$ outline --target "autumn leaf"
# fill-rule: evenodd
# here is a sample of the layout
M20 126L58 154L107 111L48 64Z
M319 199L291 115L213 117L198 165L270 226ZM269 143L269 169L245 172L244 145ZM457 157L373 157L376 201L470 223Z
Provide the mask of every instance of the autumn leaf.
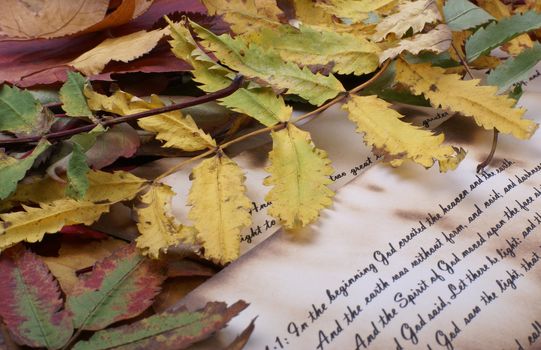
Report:
M407 51L413 54L417 54L423 51L431 51L437 53L441 53L447 51L451 45L452 41L452 33L446 25L440 25L425 34L418 34L410 38L400 40L397 46L385 50L380 56L379 60L381 64L388 59L393 59L403 52Z
M435 135L431 132L409 124L400 120L403 116L395 110L391 109L391 105L375 96L352 96L350 101L341 107L349 113L349 117L357 126L357 132L364 133L364 142L378 150L383 150L392 157L407 158L427 168L431 168L435 160L445 165L439 171L446 170L451 167L455 169L462 158L457 156L461 152L450 146L443 146L444 134ZM454 168L450 163L455 162Z
M62 107L68 116L79 117L91 117L92 113L89 108L86 102L86 99L83 92L85 84L87 83L86 79L78 73L68 72L66 82L60 90L60 99L63 104Z
M241 229L250 225L251 219L249 212L251 202L246 195L245 178L239 166L225 155L221 154L212 158L204 160L192 170L193 181L188 200L190 207L189 217L194 224L198 237L203 243L205 257L218 263L225 264L237 258L240 252L240 241L239 237Z
M89 186L89 182L87 178L87 174L90 170L86 160L86 157L81 146L77 143L74 143L72 153L68 163L67 171L66 176L67 174L68 185L66 189L66 195L77 200L83 198Z
M140 31L116 38L111 38L107 39L92 49L86 52L72 61L67 63L86 75L96 74L102 71L106 64L113 61L129 62L151 51L157 44L160 39L167 35L169 31L165 28L151 31Z
M276 54L267 51L255 44L249 44L239 37L233 38L226 34L218 36L191 21L191 26L202 40L201 44L207 49L214 52L221 62L231 68L236 70L247 77L262 80L277 89L287 89L287 93L298 95L313 104L320 105L344 90L343 86L333 75L325 76L313 73L307 68L299 68L295 63L285 62Z
M27 91L23 91L16 87L11 87L5 84L0 91L0 131L21 132L29 132L33 130L38 122L40 112L42 107L38 101Z
M318 2L316 6L321 7L331 14L341 18L346 18L354 22L361 22L368 18L370 12L372 12L392 9L396 6L397 0L358 0L354 1L342 0L331 0L324 2Z
M388 34L393 33L400 38L411 28L414 33L421 32L427 23L432 23L441 19L435 0L416 0L418 1L404 2L398 6L397 11L393 14L386 17L376 25L376 32L373 36L374 41L382 41Z
M396 68L396 80L409 87L414 94L422 94L429 99L434 107L448 108L474 118L477 124L489 130L496 128L503 133L509 133L520 139L529 139L538 127L533 121L521 118L525 114L525 109L513 108L516 101L506 96L500 96L496 95L498 88L493 86L479 86L479 79L463 80L456 74L446 74L444 69L437 67L432 67L429 63L411 64L399 59Z
M49 148L50 144L47 140L42 140L35 148L30 155L22 159L16 159L7 155L0 151L0 199L4 199L14 192L16 190L18 182L24 178L27 171L31 168L38 157Z
M49 349L58 349L65 345L73 333L73 328L71 316L63 307L63 302L57 281L53 277L45 264L33 253L19 246L3 252L0 258L0 273L2 277L0 284L0 297L3 301L0 305L0 316L9 330L11 338L19 344L34 347L45 347Z
M144 254L154 258L158 258L161 252L165 253L169 247L180 243L186 236L186 229L181 224L177 223L171 212L171 203L174 193L170 186L163 184L153 184L148 191L142 196L140 205L136 208L136 212L138 220L137 226L141 235L136 240L137 246Z
M141 349L158 348L164 350L184 349L197 342L207 338L215 332L223 327L234 317L249 305L241 300L228 307L225 303L217 302L210 302L203 308L196 311L190 312L183 308L164 312L130 324L97 332L87 341L79 341L72 350L97 350L114 348L121 349Z
M466 0L453 0L445 3L444 10L444 15L447 25L454 31L461 31L466 29L470 29L495 19L494 17L481 8Z
M210 15L218 15L223 16L224 20L229 23L234 33L240 34L253 31L263 27L278 27L281 23L282 12L276 4L275 0L248 0L244 1L240 0L202 0Z
M268 210L269 214L279 219L282 225L288 229L294 229L305 226L317 219L321 210L331 205L334 193L326 186L332 182L329 177L333 172L330 162L325 151L315 148L308 132L301 130L289 123L286 128L276 132L272 132L273 148L269 155L271 165L265 170L271 174L265 179L264 184L273 187L264 199L268 202L272 202L272 206Z
M90 273L83 275L66 300L66 308L73 316L73 324L75 328L89 330L99 330L115 322L137 316L151 305L155 296L159 293L161 284L165 278L159 265L144 257L137 251L134 245L128 245L119 249L109 256L97 262Z
M97 204L87 201L78 201L71 199L61 199L46 203L42 203L39 208L22 205L23 210L21 211L0 214L0 251L22 241L31 242L37 242L41 240L45 234L58 232L64 225L82 224L89 225L98 219L101 215L109 210L110 203Z
M267 50L275 52L285 61L291 61L303 66L314 67L330 65L332 71L341 74L352 74L360 75L372 72L378 67L378 54L381 50L377 45L360 36L347 33L338 33L331 30L316 29L302 24L299 29L284 26L277 29L264 28L258 32L253 32L245 36L250 45L256 44Z
M170 29L173 40L170 41L172 49L176 56L190 63L194 69L192 71L195 81L201 84L200 88L208 92L212 92L224 88L230 84L236 73L222 66L217 64L196 44L187 28L181 23L174 23L170 22ZM219 102L232 110L249 115L263 124L268 126L273 125L281 121L289 120L292 113L292 108L286 105L281 95L276 95L271 88L265 87L258 87L244 88L239 89L229 96L222 98Z

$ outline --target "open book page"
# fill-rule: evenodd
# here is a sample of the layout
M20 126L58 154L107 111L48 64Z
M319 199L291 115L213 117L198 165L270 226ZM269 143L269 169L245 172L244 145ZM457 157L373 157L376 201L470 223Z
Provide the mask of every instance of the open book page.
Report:
M443 125L450 142L466 147L470 152L457 171L440 175L436 169L427 170L411 164L395 169L378 164L340 190L331 209L326 210L318 223L295 235L279 231L191 293L181 303L195 309L210 300L235 301L242 298L252 304L222 332L222 344L208 344L208 348L224 345L243 330L253 317L258 316L255 331L247 345L247 349L497 349L541 348L541 197L541 134L526 142L519 142L505 135L501 135L496 158L483 174L475 174L476 166L488 153L493 134L475 127L469 118L453 118ZM528 117L537 120L541 95L534 89L527 91L521 101L529 110Z

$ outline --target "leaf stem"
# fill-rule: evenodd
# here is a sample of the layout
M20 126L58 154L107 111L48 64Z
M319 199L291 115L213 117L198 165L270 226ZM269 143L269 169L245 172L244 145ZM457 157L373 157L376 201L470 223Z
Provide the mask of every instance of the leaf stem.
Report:
M230 85L223 89L179 103L134 114L126 115L121 117L105 120L101 122L102 127L106 127L121 123L128 122L155 115L185 108L216 100L230 95L236 91L241 87L244 80L241 74L237 76ZM0 147L13 144L17 144L33 142L37 142L43 138L49 140L59 139L81 133L90 131L99 124L94 123L71 129L52 133L41 136L35 136L4 140L0 141Z
M343 101L343 100L369 86L381 76L388 68L391 62L388 59L378 72L368 80L343 94L338 96L314 110L304 114L292 121L279 123L274 125L262 128L240 136L232 140L226 142L220 145L215 149L207 151L194 157L183 161L177 164L162 174L157 177L154 181L158 181L168 176L181 169L185 165L191 162L226 148L234 144L257 135L284 128L289 123L296 124L303 120L317 115L337 103Z
M476 171L477 173L481 173L484 169L485 167L489 165L492 160L495 153L498 141L498 139L499 131L495 128L494 127L493 134L493 140L490 152L486 159L477 166Z

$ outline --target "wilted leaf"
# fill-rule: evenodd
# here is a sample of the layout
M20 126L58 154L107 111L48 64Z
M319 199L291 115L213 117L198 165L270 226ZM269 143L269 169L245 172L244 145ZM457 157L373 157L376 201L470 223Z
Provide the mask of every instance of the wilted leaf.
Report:
M399 42L398 46L387 49L380 56L380 64L388 59L393 59L401 53L405 51L408 51L413 54L417 54L423 51L431 51L437 53L441 53L447 51L451 45L452 41L452 34L450 30L447 26L442 24L436 27L436 28L425 34L418 34L410 38L403 39Z
M89 225L95 221L105 212L109 210L110 203L101 204L97 204L87 201L78 201L71 199L61 199L46 203L42 203L39 208L31 207L23 205L23 211L0 214L0 251L22 241L31 242L36 242L41 240L45 234L58 232L64 225L82 224Z
M192 72L195 81L202 84L200 87L205 91L212 92L226 87L230 85L235 74L234 72L224 67L217 64L203 51L196 44L187 28L182 24L170 22L171 34L173 38L170 42L172 49L176 56L190 63L193 68ZM268 126L273 125L281 121L289 120L292 113L291 107L285 105L283 98L275 93L271 88L265 87L256 87L254 88L240 88L231 95L219 100L221 104L235 111L249 115L263 124Z
M128 62L145 54L152 50L157 44L159 40L168 34L169 30L166 28L152 31L140 31L120 37L107 39L91 50L86 52L69 63L72 66L86 75L96 74L102 71L106 64L111 61L117 61Z
M332 71L341 74L353 74L360 75L372 72L378 67L378 54L381 50L377 45L360 36L347 33L338 33L332 30L316 29L302 24L299 29L283 26L277 29L270 29L266 28L250 34L245 37L251 44L256 44L267 50L275 52L286 61L291 61L303 66L325 66L330 64Z
M0 315L10 332L10 336L19 344L34 347L45 347L49 349L59 349L68 341L73 332L72 320L68 312L63 309L63 303L57 281L53 277L45 264L34 254L21 247L15 247L3 252L0 258L0 273L2 277L0 281Z
M196 33L203 39L201 43L204 47L214 52L222 63L248 77L265 81L276 89L287 89L287 93L298 95L313 104L320 105L344 90L343 86L333 75L325 76L318 74L314 74L306 67L302 69L292 62L285 62L276 54L267 51L255 44L249 44L239 37L233 38L226 34L218 36L192 22L191 24Z
M66 82L60 90L60 99L63 104L62 108L68 116L79 117L77 116L87 117L91 117L92 113L88 107L83 91L86 81L84 77L77 73L72 72L68 72Z
M3 9L0 13L0 35L4 35L8 37L23 38L27 39L32 38L54 38L76 33L99 22L105 15L109 4L109 0L79 0L67 1L59 0L37 1L30 2L19 0L4 0L2 4Z
M447 25L454 31L459 31L475 27L495 19L495 18L481 8L473 4L467 0L454 0L445 2L444 11L444 15Z
M189 203L192 207L189 213L189 217L194 223L198 238L203 242L205 257L221 264L225 264L237 258L240 252L240 230L251 224L251 217L249 213L251 202L246 195L245 178L243 173L237 164L226 156L221 154L212 158L204 160L192 170L193 181L189 196Z
M33 166L34 162L50 145L49 141L42 140L32 152L32 153L25 158L19 160L8 156L0 151L0 199L4 199L14 192L16 190L18 182L23 179L27 171Z
M282 16L282 12L278 7L275 0L202 0L210 15L218 15L223 16L224 20L229 23L233 32L240 34L253 31L263 27L278 27Z
M427 168L431 167L435 161L442 162L447 165L451 159L457 160L457 153L453 147L442 145L444 138L443 134L435 135L431 132L401 121L402 115L396 111L390 108L391 105L375 96L352 96L350 101L342 106L349 114L349 119L357 124L357 132L364 133L364 142L379 150L384 150L393 157L407 158Z
M536 42L533 48L525 50L516 57L514 58L510 58L495 69L487 76L487 84L494 85L499 87L498 93L502 93L508 89L514 84L529 78L530 72L541 59L541 44Z
M163 184L155 184L150 187L149 191L142 196L141 205L136 210L138 221L137 226L141 235L136 239L137 246L144 254L154 258L158 258L161 252L166 252L169 247L180 243L185 235L183 231L184 227L178 223L171 213L171 201L174 193L170 186Z
M101 169L111 164L119 158L122 157L128 158L133 156L136 152L140 145L140 140L136 130L127 123L122 123L113 126L104 133L98 136L96 142L86 153L87 162L93 169Z
M0 131L21 132L29 132L35 129L35 125L38 121L40 115L41 107L40 103L27 91L23 91L16 87L11 87L5 84L0 91Z
M523 33L533 30L541 28L541 15L533 11L502 19L476 31L466 42L465 48L468 61L472 61L481 56L488 53L493 49L514 38Z
M292 124L288 124L286 128L276 132L272 132L273 148L269 156L271 164L266 170L271 174L265 180L264 184L273 187L264 199L272 204L268 210L269 214L279 219L284 227L288 229L293 229L305 226L317 219L321 210L331 205L334 193L326 186L332 182L329 177L333 172L330 162L325 151L316 148L313 144L309 133L299 129Z
M150 349L171 350L184 349L198 341L205 339L223 327L234 317L248 306L244 301L239 301L229 307L225 303L217 302L210 302L202 309L190 312L183 308L172 311L166 311L128 325L97 332L87 341L79 341L72 350L101 350L113 348L126 350L131 349Z
M448 108L474 118L477 124L489 130L496 128L503 133L509 133L520 139L529 139L537 128L537 124L530 120L522 119L525 109L513 108L516 101L505 96L498 96L496 86L478 86L479 79L465 81L457 74L446 74L444 69L437 67L432 67L430 63L416 64L409 64L402 60L398 60L396 68L396 80L407 86L416 94L422 94L429 99L434 107Z
M87 175L90 169L87 164L86 157L81 146L74 142L71 156L68 162L67 173L68 185L66 189L66 195L77 200L83 198L89 186Z
M396 34L400 39L410 28L416 33L421 31L427 23L431 23L442 19L441 18L435 0L416 0L418 1L407 2L403 2L398 8L395 14L386 17L376 25L376 32L373 36L374 41L380 41L385 38L388 34L392 33Z
M99 330L117 321L131 318L137 316L151 305L155 296L159 293L161 284L165 278L159 265L144 257L137 251L134 245L128 245L116 251L111 255L97 262L90 273L83 275L66 300L67 310L73 314L73 323L75 328L90 330Z
M257 317L253 319L252 320L246 329L233 340L233 342L226 347L226 350L243 350L248 341L255 328L255 322L257 318Z

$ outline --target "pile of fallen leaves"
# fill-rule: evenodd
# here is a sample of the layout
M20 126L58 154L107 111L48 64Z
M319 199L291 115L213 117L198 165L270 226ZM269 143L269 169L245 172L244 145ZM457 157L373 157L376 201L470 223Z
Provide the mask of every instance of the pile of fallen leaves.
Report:
M430 169L437 162L441 172L456 169L467 151L444 142L445 136L406 122L393 106L398 103L445 109L474 120L480 127L526 140L534 134L538 124L523 118L525 110L515 106L524 82L541 58L541 4L532 0L517 2L444 0L201 0L113 0L35 1L5 0L0 15L0 171L0 283L2 330L5 344L58 349L103 349L110 348L181 349L211 336L248 305L242 300L230 306L215 301L195 311L173 305L179 296L239 256L240 232L252 224L244 172L228 154L228 147L265 132L273 139L267 178L269 213L290 232L316 221L322 209L331 206L334 193L329 188L333 167L324 150L318 149L300 123L339 103L365 141L386 162L395 167L409 160ZM186 199L189 222L180 223L171 213L172 188L159 180L188 165L192 166L190 195ZM130 213L121 215L137 229L137 238L120 240L99 231L94 224L121 202ZM129 171L136 166L167 156L184 156L183 160L153 179L140 178ZM246 343L254 326L253 322L230 346L238 350ZM485 83L474 77L479 71L488 73ZM293 106L310 111L293 117Z

